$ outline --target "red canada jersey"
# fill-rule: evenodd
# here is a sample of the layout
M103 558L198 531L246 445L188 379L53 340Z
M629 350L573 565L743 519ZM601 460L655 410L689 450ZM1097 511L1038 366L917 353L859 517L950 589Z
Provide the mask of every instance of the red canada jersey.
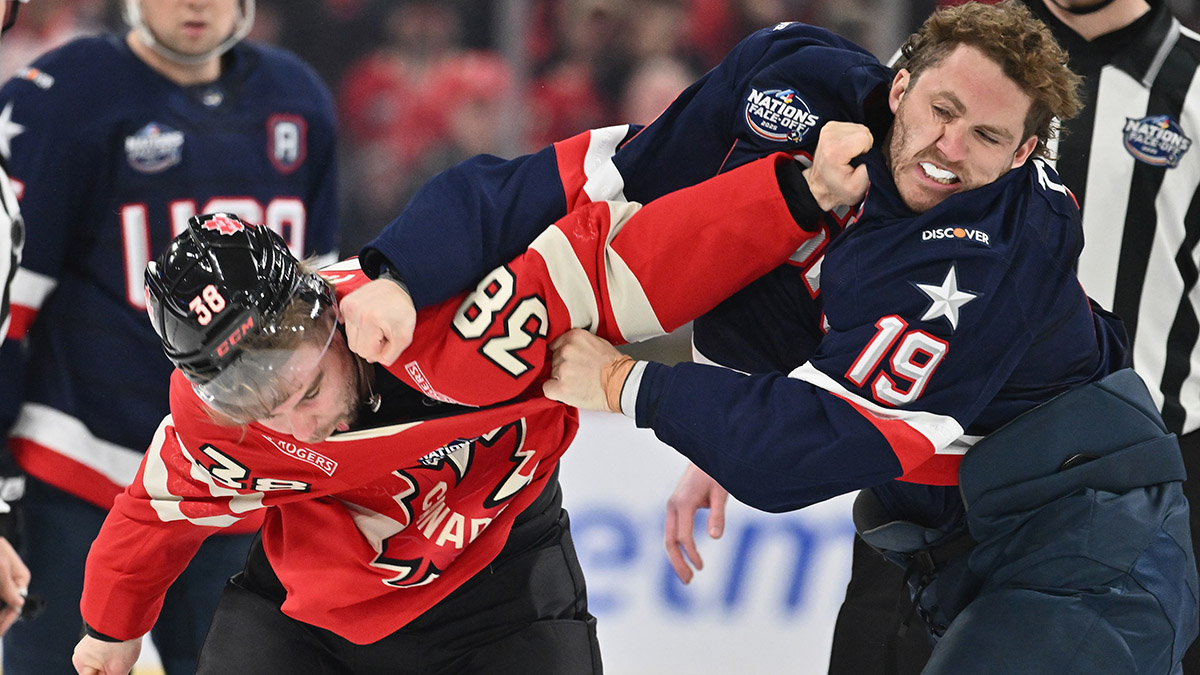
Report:
M608 201L583 205L554 224L524 254L486 276L475 290L419 312L413 343L387 371L432 400L463 405L452 414L431 418L405 416L363 424L318 443L302 443L257 424L226 426L216 423L180 372L173 374L169 416L163 421L131 487L120 495L89 555L83 603L83 618L97 631L122 640L141 636L153 625L166 590L207 536L266 508L262 537L268 559L287 591L284 613L362 644L379 640L415 619L492 561L504 546L515 518L542 493L577 427L576 410L542 397L540 385L549 372L548 342L571 328L582 327L618 343L671 331L783 261L811 237L793 221L776 182L775 163L792 159L777 154L646 205ZM354 258L322 271L341 297L368 281Z

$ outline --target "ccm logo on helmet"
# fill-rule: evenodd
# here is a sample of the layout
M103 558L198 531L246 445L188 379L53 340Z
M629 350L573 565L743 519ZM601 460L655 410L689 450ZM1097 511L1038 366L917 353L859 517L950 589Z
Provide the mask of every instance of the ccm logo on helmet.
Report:
M990 240L988 234L981 230L958 227L949 227L926 230L922 232L922 241L946 239L969 239L990 246Z
M239 324L234 326L233 330L217 344L214 353L217 357L226 357L242 339L254 329L256 325L256 319L254 315L250 314Z

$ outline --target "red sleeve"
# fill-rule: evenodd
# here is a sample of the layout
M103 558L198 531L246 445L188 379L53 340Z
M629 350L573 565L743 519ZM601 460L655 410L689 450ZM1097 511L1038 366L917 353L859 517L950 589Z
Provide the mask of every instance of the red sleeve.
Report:
M262 494L253 491L229 489L211 482L207 473L198 470L181 442L172 416L181 415L198 423L208 419L180 373L176 372L171 379L172 415L165 418L156 433L132 484L117 498L88 554L81 608L84 621L101 633L124 640L147 634L157 618L168 587L187 566L204 539L219 531L254 532L262 523ZM220 428L211 424L218 437L241 433L241 427Z
M802 230L790 214L777 182L775 163L794 160L780 152L643 205L625 202L600 202L581 205L540 235L523 255L487 274L473 291L420 311L414 341L390 370L433 398L471 405L484 405L514 398L544 378L548 370L548 343L571 328L583 328L619 344L667 333L708 310L751 281L782 263L814 234Z
M568 212L595 201L612 200L625 200L622 196L624 181L612 160L618 149L629 134L629 127L622 125L590 130L553 144L556 162Z

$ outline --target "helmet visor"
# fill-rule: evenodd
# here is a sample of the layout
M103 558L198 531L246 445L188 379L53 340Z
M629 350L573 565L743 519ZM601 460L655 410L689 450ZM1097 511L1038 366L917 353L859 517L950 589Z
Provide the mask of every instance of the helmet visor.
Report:
M259 321L255 313L246 318L247 333L236 343L237 355L213 378L204 382L193 382L194 391L209 406L234 422L244 424L267 417L310 380L329 348L338 324L338 309L330 291L320 280L314 278L312 284L302 283L284 310L270 320Z

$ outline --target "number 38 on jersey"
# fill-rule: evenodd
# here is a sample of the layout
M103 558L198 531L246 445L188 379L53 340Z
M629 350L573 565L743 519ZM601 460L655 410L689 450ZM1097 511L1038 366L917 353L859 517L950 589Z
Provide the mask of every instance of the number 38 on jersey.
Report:
M517 378L533 367L517 354L528 347L539 337L546 338L548 330L548 311L543 299L536 296L515 299L516 279L512 271L506 266L496 268L481 281L474 292L468 295L455 314L452 325L456 334L464 340L476 340L488 333L491 326L498 322L504 333L491 336L483 342L479 352L505 372Z

